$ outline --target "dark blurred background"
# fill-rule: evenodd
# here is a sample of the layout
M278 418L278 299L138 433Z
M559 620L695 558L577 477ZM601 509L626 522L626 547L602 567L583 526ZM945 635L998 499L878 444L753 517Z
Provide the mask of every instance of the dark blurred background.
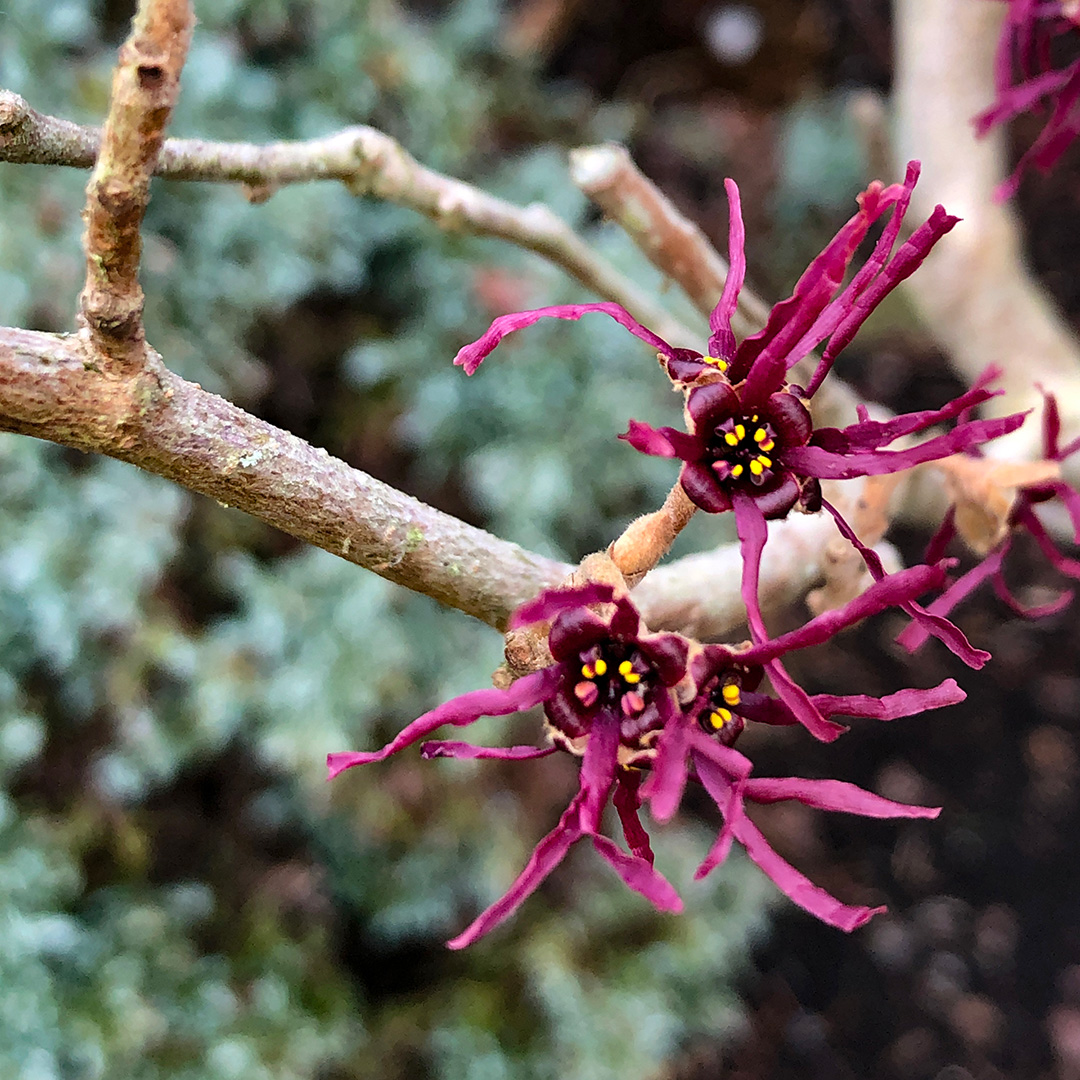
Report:
M129 468L11 435L0 440L0 1076L29 1080L145 1077L778 1080L1072 1080L1080 1075L1080 832L1077 819L1078 625L1073 611L1023 624L990 596L966 603L956 619L995 660L975 674L933 644L910 658L892 643L903 621L889 616L790 662L809 691L884 693L955 676L971 695L964 706L886 725L864 721L829 747L794 732L743 737L762 774L839 777L900 799L943 803L937 823L852 821L778 804L758 819L779 851L846 901L890 904L890 912L849 938L802 915L738 856L703 884L690 879L718 824L707 800L692 798L678 823L653 832L660 865L688 900L682 918L661 917L578 851L506 927L461 955L441 943L505 888L577 787L572 761L423 763L415 753L324 783L326 751L375 746L439 699L486 683L501 657L498 634L236 513ZM695 317L567 180L566 151L604 138L626 142L641 167L722 246L726 233L725 175L742 187L751 280L771 300L783 296L870 179L852 103L890 89L890 5L876 0L759 0L753 3L592 0L220 0L203 2L173 134L255 142L315 137L357 122L381 127L424 163L518 202L547 201L627 274ZM233 188L157 182L145 229L148 336L174 369L417 497L534 549L576 560L664 498L672 469L615 441L629 416L674 423L678 407L648 352L603 320L531 329L468 382L448 362L501 311L583 298L578 287L538 259L323 184L289 188L254 206ZM9 0L0 11L0 82L43 111L96 124L133 5L105 0ZM80 274L82 174L6 165L0 166L0 317L4 324L70 330ZM868 397L898 409L938 406L961 386L900 300L876 315L837 369ZM1027 178L1019 202L1036 271L1071 320L1078 319L1076 155L1047 177ZM1020 595L1039 601L1061 584L1022 544L1011 570ZM529 717L480 723L475 741L538 738ZM694 522L679 551L730 539L727 522ZM928 538L899 529L891 539L914 561ZM778 631L807 617L802 609L775 614ZM1018 151L1038 130L1037 120L1012 132Z

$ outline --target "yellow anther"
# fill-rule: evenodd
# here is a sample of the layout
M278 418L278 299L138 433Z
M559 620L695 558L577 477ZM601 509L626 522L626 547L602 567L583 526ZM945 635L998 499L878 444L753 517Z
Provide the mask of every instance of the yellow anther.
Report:
M641 681L641 675L632 671L623 675L623 678L626 683L630 685L635 685Z
M606 661L599 657L595 662L594 667L596 674L601 676L605 674L607 670L607 666Z
M740 464L738 464L732 467L731 474L735 479L740 478L745 468Z
M737 445L739 441L738 437L732 432L725 433L724 440L728 445L733 447Z
M767 456L761 453L756 460L762 464L766 468L772 468L772 460Z
M723 707L710 713L708 720L711 727L717 731L723 728L725 724L732 720L732 713Z
M739 704L741 699L741 695L739 686L735 684L725 684L722 689L722 695L725 702L729 705L734 706Z
M618 671L620 675L625 676L632 671L632 662L629 660L624 660L619 664Z
M595 674L595 669L591 666L587 664L582 666L581 671L583 677L590 680L594 678Z
M760 445L760 449L764 451L770 451L774 448L775 444L774 440L770 440L767 442L762 442Z
M736 424L734 431L738 439L741 440L745 438L746 434L746 427L742 424Z
M758 414L753 414L750 419L751 419L751 422L755 423L757 422L759 418Z
M758 428L754 433L753 437L755 442L761 443L765 441L767 437L767 433L764 428Z
M721 372L725 372L729 366L727 361L722 359L709 356L703 358L705 363L718 368Z
M759 459L750 460L749 467L752 474L756 476L762 475L764 468Z

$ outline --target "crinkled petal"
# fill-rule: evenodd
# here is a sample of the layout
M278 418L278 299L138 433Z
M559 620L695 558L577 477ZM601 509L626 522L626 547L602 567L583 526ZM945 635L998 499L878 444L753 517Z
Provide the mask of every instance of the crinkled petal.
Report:
M711 356L731 361L736 352L736 341L731 325L746 272L745 245L745 231L742 216L739 190L734 180L725 179L725 187L729 204L729 268L721 297L710 316L710 326L709 351Z
M631 419L627 433L617 436L644 454L669 458L679 458L685 461L695 461L704 453L704 440L669 427L655 429L644 423Z
M498 747L484 747L457 741L440 740L425 742L421 749L422 757L429 759L444 757L469 759L529 760L548 756L557 752L557 748L553 746L542 747L526 746Z
M875 915L885 911L885 907L872 908L844 904L813 883L776 853L756 826L745 816L737 816L734 827L735 837L745 848L749 856L792 901L822 921L846 932L851 932L864 924Z
M583 798L581 804L580 818L582 830L592 833L599 832L602 814L615 779L617 767L617 753L619 741L619 725L617 720L601 710L593 720L581 768L580 779L580 788Z
M980 669L991 658L989 653L972 647L961 630L948 620L932 613L912 600L899 605L903 611L912 616L970 667ZM862 557L871 575L878 581L883 580L886 575L880 558L874 550L863 544L836 508L823 498L822 505L833 517L841 534L853 545Z
M722 826L715 841L694 874L695 880L699 880L726 861L735 837L735 819L744 814L742 795L744 780L733 780L711 760L703 755L694 754L694 763L698 778L716 804L722 817Z
M762 402L781 385L789 368L811 350L822 339L806 335L841 285L850 262L872 224L903 195L903 189L896 185L886 188L876 180L859 198L859 209L808 267L797 283L791 297L774 306L763 330L745 339L738 348L729 376L734 383L744 378L747 382L742 400L748 405ZM801 354L793 348L803 341L803 350Z
M794 800L811 807L828 811L843 812L871 818L937 818L942 808L911 805L887 799L847 782L830 779L808 779L796 777L779 778L752 778L746 781L743 791L746 799L760 803L773 803L786 800Z
M472 375L484 360L507 334L527 327L544 318L553 318L565 320L578 320L585 314L596 312L607 314L637 337L668 357L673 356L673 349L669 344L639 323L620 305L607 302L599 302L570 305L557 305L534 310L508 314L496 318L482 337L459 351L453 363L463 367L467 375Z
M850 342L874 309L899 283L911 275L923 262L935 244L959 222L960 218L947 213L941 205L936 205L928 220L916 230L868 287L848 305L838 305L842 311L845 306L849 308L831 336L822 354L822 359L807 388L809 394L814 393L830 370L833 360Z
M1022 425L1027 412L989 420L977 420L957 425L952 431L928 440L916 446L898 451L879 451L836 455L813 444L785 450L784 463L803 475L826 479L848 479L860 476L882 475L904 470L963 451L1016 430Z
M958 703L966 699L966 694L952 678L945 680L937 686L925 689L909 688L879 698L865 695L834 695L824 694L814 695L811 699L817 708L826 716L840 715L871 718L886 721L919 714L923 712Z
M996 595L1018 616L1029 619L1039 619L1048 617L1058 613L1070 605L1074 597L1073 590L1063 590L1052 600L1040 605L1026 605L1014 596L1005 580L1003 573L999 571L993 578L992 582Z
M1002 545L955 581L926 607L927 613L935 617L945 617L964 599L979 586L999 571L1011 541L1007 536ZM914 619L894 640L909 652L914 652L925 643L932 634L926 624Z
M465 948L493 929L516 911L528 896L532 894L562 860L573 843L583 835L580 820L581 804L585 797L583 792L579 792L562 816L556 828L544 837L534 850L525 868L505 894L483 912L459 935L446 943L451 950Z
M642 797L648 800L653 817L662 824L672 818L680 805L687 778L687 758L689 742L693 723L692 719L676 708L669 695L665 695L658 702L663 723L650 773L641 790Z
M461 695L424 714L406 727L387 745L375 752L350 752L330 753L327 758L330 780L353 766L382 760L394 753L425 738L438 728L446 724L462 726L472 723L482 716L499 716L528 709L550 698L558 684L559 672L557 667L549 667L521 678L507 689L482 689Z
M943 518L941 523L928 543L924 557L924 561L929 564L937 563L944 558L949 544L957 534L955 522L955 505L950 505Z
M647 899L659 910L675 913L683 911L683 903L674 888L647 860L628 854L620 849L613 841L603 835L595 834L590 837L595 848L629 887Z
M738 394L727 381L718 381L693 389L687 398L686 408L692 422L694 430L704 438L708 438L718 423L733 416L742 414L742 405Z
M549 633L548 642L550 650L554 658L560 661L575 662L579 653L597 643L610 637L610 624L594 612L586 608L574 608L565 611L555 619Z
M872 585L856 598L840 608L824 612L797 629L781 636L752 646L740 655L743 663L761 664L797 649L819 644L833 637L847 627L907 600L913 600L927 591L942 586L945 579L945 566L918 565L889 575Z
M625 839L633 855L652 864L654 859L648 835L640 820L639 812L642 804L640 789L642 774L637 769L619 769L616 778L616 785L613 797L613 803L619 817Z
M672 633L643 634L638 640L638 647L642 654L654 664L663 684L669 687L675 686L685 677L690 644L689 640L681 635Z
M1061 499L1070 517L1074 531L1074 542L1080 545L1080 494L1064 481L1051 481L1047 486L1053 489L1054 493Z
M752 498L738 491L732 493L743 566L741 592L752 637L757 644L767 641L768 637L761 612L758 598L761 555L767 538L767 528L764 517ZM772 659L764 665L778 694L792 710L800 722L817 738L823 741L833 741L847 729L824 718L814 707L808 696L791 678L778 660Z
M1021 501L1014 509L1014 517L1018 524L1022 524L1032 535L1044 555L1057 571L1069 577L1080 580L1080 562L1063 554L1056 546L1032 509Z
M517 629L533 623L552 619L562 612L599 603L610 602L615 594L611 585L596 583L590 583L586 585L570 588L546 590L530 601L520 606L512 615L508 624L509 629Z
M1000 391L987 390L986 383L1000 376L1003 369L991 366L980 378L977 384L968 391L939 409L925 410L904 414L887 421L866 420L842 429L819 428L814 431L813 443L831 452L843 454L854 452L876 450L900 437L912 434L960 416L965 411L998 395Z

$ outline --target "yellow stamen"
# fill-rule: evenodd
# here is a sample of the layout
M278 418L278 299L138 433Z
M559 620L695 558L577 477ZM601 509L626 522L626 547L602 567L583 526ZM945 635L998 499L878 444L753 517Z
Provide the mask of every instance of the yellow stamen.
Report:
M722 695L726 704L733 706L738 705L741 699L741 695L739 686L735 684L725 684L722 689Z
M772 460L764 454L760 454L756 460L762 464L766 468L772 468Z
M754 433L753 437L755 442L761 443L765 441L767 437L767 433L764 428L758 428Z
M741 440L745 438L746 434L746 427L742 424L736 424L734 431L738 439Z
M755 423L759 420L758 414L753 414L750 419L751 419L751 422Z
M632 671L623 675L623 679L627 684L634 685L641 681L641 675Z
M632 662L629 660L624 660L619 664L618 671L621 676L625 676L632 671Z
M709 356L703 358L705 363L717 367L721 372L725 372L729 366L727 361L722 359Z
M752 474L759 477L764 471L764 467L758 459L750 460L749 467Z
M732 720L732 713L723 707L710 713L708 718L710 726L715 730L719 731L724 725Z
M725 441L728 445L733 447L737 445L739 441L738 437L733 432L727 432L724 437Z
M595 674L595 669L591 666L587 664L582 666L581 671L583 677L590 680L594 678Z
M775 444L775 440L770 440L767 442L762 442L760 445L760 449L764 451L770 451L774 448Z
M607 670L607 666L606 661L600 658L595 661L594 667L596 674L601 676L605 674Z
M732 467L731 474L735 479L740 478L745 468L740 464L738 464Z

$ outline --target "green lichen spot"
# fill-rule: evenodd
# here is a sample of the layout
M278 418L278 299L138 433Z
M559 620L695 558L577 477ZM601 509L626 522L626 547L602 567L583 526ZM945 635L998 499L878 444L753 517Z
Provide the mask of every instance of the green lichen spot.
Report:
M425 541L425 535L422 529L416 526L411 526L407 531L405 541L405 548L406 552L412 552L418 549Z

